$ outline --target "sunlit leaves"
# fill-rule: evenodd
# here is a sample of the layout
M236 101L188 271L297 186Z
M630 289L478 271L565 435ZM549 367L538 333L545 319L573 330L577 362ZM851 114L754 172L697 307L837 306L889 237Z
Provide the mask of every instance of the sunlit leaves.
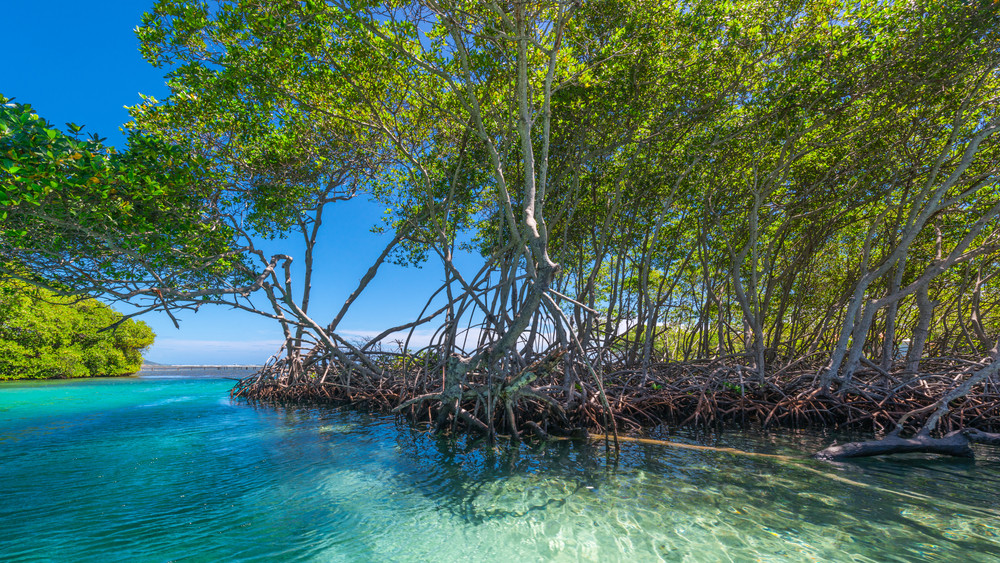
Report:
M0 181L4 187L0 199L0 261L20 265L40 280L85 291L100 291L104 279L110 286L150 277L168 275L179 285L213 274L228 276L232 258L225 258L231 240L224 226L219 225L206 204L212 200L213 178L202 164L179 146L167 144L139 134L130 135L127 149L121 153L93 138L81 138L82 127L69 123L70 135L57 130L25 104L5 103L0 109ZM184 257L197 256L196 267ZM209 255L219 257L214 261L204 262Z
M92 376L115 376L133 373L140 369L142 361L141 353L153 343L154 335L150 328L140 321L125 320L112 330L105 330L121 320L121 315L95 300L80 301L59 296L47 291L18 282L0 282L0 380L28 378L58 378Z

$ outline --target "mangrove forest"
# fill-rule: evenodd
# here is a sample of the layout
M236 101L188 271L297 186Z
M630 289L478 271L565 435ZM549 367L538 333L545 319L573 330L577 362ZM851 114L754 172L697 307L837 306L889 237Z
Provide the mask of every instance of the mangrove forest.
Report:
M219 305L266 317L281 327L284 343L262 370L233 388L233 397L268 404L347 404L397 414L424 428L496 439L544 439L587 432L616 440L659 424L837 428L874 432L878 441L834 446L819 454L828 458L915 451L971 456L970 442L1000 443L1000 34L1000 3L992 1L772 0L319 1L158 0L136 29L143 57L165 73L170 95L131 106L127 147L117 151L75 125L57 129L20 99L0 103L0 271L5 278L70 296L91 296L126 310L125 318L154 311L168 315ZM373 229L387 243L334 315L318 317L309 303L325 287L314 282L317 249L352 244L330 235L325 216L351 198L369 198L387 209ZM362 342L347 336L341 322L381 271L396 264L440 271L441 285L419 299L421 314Z

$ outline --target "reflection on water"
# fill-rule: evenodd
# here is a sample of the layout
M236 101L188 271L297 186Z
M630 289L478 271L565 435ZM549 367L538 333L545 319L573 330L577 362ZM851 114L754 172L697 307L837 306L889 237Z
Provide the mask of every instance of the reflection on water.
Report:
M510 561L776 561L994 561L1000 558L1000 456L986 449L976 462L915 456L834 466L801 459L830 440L817 434L788 432L764 437L740 432L705 438L682 434L668 438L791 456L795 461L625 443L619 465L608 465L603 446L564 441L533 448L487 448L473 441L438 438L383 419L345 410L254 408L228 402L229 380L205 378L134 379L0 384L0 560L106 561L113 560L163 561L276 560L357 561L499 560Z

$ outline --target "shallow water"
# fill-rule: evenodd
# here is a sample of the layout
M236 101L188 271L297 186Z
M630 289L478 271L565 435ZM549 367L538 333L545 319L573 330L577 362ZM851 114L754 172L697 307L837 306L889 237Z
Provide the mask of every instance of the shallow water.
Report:
M837 466L800 459L830 440L817 434L787 432L769 437L738 433L702 438L700 443L791 456L788 460L625 443L619 465L608 465L603 446L562 441L540 448L489 448L435 437L393 422L344 409L259 409L228 401L232 381L212 378L166 377L0 384L0 561L737 561L997 561L1000 557L1000 455L984 448L975 462L910 456ZM695 444L695 436L680 434L662 437Z

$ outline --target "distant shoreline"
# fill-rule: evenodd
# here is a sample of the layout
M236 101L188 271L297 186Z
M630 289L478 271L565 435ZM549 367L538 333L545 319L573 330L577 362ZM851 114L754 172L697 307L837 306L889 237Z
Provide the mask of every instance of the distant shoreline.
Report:
M60 381L79 380L132 378L144 375L193 375L199 373L229 373L239 376L229 378L238 380L254 373L264 366L258 365L237 364L223 365L178 365L156 364L144 364L138 371L116 375L106 375L75 377L26 377L7 379L0 379L0 383L32 381Z
M212 371L215 372L241 372L252 373L262 369L262 365L233 364L225 365L199 365L191 364L177 365L155 364L144 364L137 374L148 373L177 372Z

